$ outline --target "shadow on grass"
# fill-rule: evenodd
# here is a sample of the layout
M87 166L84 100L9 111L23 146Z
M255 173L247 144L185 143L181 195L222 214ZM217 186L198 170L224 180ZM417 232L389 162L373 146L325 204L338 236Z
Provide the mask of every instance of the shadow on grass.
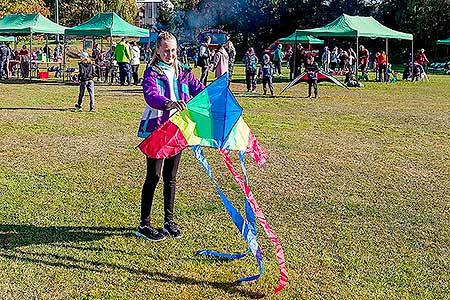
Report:
M1 107L0 110L27 110L46 111L75 111L75 109L73 108L48 108L30 107Z
M0 225L0 249L12 249L23 246L43 244L49 244L67 242L79 242L100 240L109 236L126 235L130 235L133 229L129 228L94 227L72 227L66 226L58 227L54 226L48 227L40 227L32 225Z
M56 243L59 247L61 243L65 243L62 247L85 251L111 251L111 249L104 249L96 247L83 247L75 245L69 245L68 243L84 242L100 240L106 237L119 235L130 236L133 228L91 227L53 227L41 227L30 225L0 225L0 256L7 259L35 264L43 264L54 267L63 267L69 269L75 269L85 271L102 273L117 270L144 277L144 278L161 282L173 283L181 285L195 285L201 287L210 287L241 296L256 299L265 297L265 294L260 293L247 290L241 287L237 283L231 282L206 281L183 276L172 275L163 272L142 270L123 265L77 258L69 255L63 255L45 252L39 252L25 251L18 248L24 246ZM124 254L128 254L126 251L112 249L112 251Z
M108 263L75 258L70 256L46 253L28 252L17 249L3 254L2 257L16 261L22 261L30 263L43 264L54 267L63 267L69 269L76 269L84 271L97 272L102 273L116 270L123 271L136 275L145 277L144 279L154 280L159 282L180 284L185 285L196 285L200 287L204 287L208 286L213 288L222 290L227 293L236 294L254 299L264 298L266 294L246 290L238 285L241 285L236 283L200 280L184 276L174 275L162 272L141 270L130 267L117 264Z

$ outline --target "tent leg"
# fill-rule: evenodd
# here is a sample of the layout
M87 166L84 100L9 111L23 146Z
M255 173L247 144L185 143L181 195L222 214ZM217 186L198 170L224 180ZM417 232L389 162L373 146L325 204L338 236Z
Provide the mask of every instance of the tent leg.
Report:
M357 53L356 62L356 70L355 75L356 81L359 81L358 77L359 61L359 38L357 34L356 41L356 55Z
M387 84L388 72L389 56L389 49L388 42L388 38L386 38L386 66L385 77L385 81Z
M29 78L31 82L32 79L32 33L30 33L30 41L29 58Z
M68 36L64 35L63 46L63 62L61 68L61 72L63 84L65 82L66 68L66 48L68 44L67 41L67 37Z
M412 39L412 43L411 56L411 72L413 71L414 59L414 42ZM412 82L413 78L411 75L411 80Z

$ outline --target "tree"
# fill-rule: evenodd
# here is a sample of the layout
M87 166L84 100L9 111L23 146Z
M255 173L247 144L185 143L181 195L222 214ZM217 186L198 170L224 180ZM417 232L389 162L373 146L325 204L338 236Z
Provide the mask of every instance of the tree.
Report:
M44 0L1 0L2 3L0 7L0 18L8 14L23 13L27 14L30 13L36 13L38 12L47 17L50 13L49 9L46 6Z
M137 15L137 8L135 0L60 0L60 19L62 24L66 26L73 26L81 24L100 12L114 12L121 16L125 20L131 23L133 22ZM51 8L54 12L54 7Z

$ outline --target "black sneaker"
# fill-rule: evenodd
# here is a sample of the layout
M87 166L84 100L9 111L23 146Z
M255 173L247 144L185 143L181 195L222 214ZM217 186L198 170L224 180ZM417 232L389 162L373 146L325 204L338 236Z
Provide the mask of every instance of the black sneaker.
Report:
M78 111L82 111L82 107L77 103L76 105L75 103L75 107Z
M164 223L163 232L165 235L173 238L177 239L182 237L182 235L178 228L177 227L176 223L172 221L170 221Z
M135 234L137 237L141 237L145 239L146 240L157 241L161 241L165 239L165 235L164 234L153 227L149 225L146 225L142 227L139 225L137 230Z

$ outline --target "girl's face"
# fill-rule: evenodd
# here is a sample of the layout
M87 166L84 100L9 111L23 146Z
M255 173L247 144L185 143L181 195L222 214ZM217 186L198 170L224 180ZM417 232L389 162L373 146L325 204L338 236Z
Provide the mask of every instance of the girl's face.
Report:
M175 62L177 58L177 43L176 41L171 39L172 40L163 40L160 45L156 50L157 56L158 54L160 58L164 63L168 64L171 64Z

